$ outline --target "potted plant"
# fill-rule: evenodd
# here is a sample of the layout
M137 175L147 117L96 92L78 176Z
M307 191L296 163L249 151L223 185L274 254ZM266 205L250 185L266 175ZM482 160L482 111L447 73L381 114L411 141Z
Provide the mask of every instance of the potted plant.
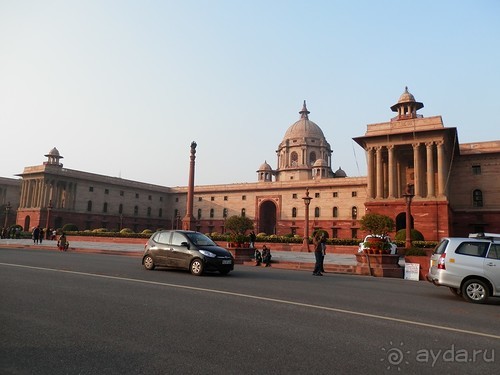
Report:
M360 243L358 254L356 254L357 261L362 265L365 263L369 270L369 274L377 276L396 275L391 277L398 277L402 276L402 269L398 266L399 256L394 254L390 254L390 250L394 247L394 252L397 251L395 247L389 240L388 235L394 228L394 220L387 216L375 213L368 213L360 221L361 229L371 233L366 237L364 242Z

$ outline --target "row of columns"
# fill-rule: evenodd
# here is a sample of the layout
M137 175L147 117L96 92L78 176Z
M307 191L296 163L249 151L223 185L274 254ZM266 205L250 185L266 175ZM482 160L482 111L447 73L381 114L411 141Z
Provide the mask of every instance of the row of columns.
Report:
M67 205L74 206L74 201L76 197L76 184L63 182L53 181L48 182L42 178L38 179L31 179L23 180L21 189L20 208L40 208L47 207L51 203L54 208L74 208Z
M415 197L427 198L440 197L445 196L446 174L447 161L446 159L443 141L433 141L429 142L420 142L403 145L393 145L369 147L367 150L368 176L368 198L377 199L390 198L400 198L404 192L406 184L411 183L414 185L414 191ZM412 155L412 160L402 159L398 151L411 145ZM413 164L413 170L414 176L412 181L407 180L404 174L404 162L408 165ZM425 155L422 151L422 146L425 146L426 150ZM436 175L437 177L437 192L436 189ZM437 163L435 159L437 154Z

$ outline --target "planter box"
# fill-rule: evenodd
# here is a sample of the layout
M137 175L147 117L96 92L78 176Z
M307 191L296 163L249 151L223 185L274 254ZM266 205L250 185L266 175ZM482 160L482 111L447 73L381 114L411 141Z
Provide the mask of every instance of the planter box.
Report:
M382 254L371 254L357 253L356 255L357 265L357 274L370 275L378 277L384 277L403 278L404 270L399 264L400 255ZM369 259L369 264L367 260L367 255Z

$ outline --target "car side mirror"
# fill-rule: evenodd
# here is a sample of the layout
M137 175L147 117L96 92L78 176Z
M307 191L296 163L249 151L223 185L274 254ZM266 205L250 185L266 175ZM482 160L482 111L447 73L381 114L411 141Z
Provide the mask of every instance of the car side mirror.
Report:
M187 248L188 250L190 247L188 243L189 242L181 242L181 244L180 245Z

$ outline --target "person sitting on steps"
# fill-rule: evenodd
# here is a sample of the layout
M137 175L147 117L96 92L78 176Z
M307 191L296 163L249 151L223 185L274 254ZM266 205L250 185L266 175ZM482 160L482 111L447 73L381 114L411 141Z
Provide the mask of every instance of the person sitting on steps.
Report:
M260 251L256 248L255 249L254 256L256 264L254 265L256 266L260 266L262 262L262 256Z
M265 245L263 245L262 256L263 262L267 268L268 267L270 266L271 258L272 257L271 254L270 249Z

